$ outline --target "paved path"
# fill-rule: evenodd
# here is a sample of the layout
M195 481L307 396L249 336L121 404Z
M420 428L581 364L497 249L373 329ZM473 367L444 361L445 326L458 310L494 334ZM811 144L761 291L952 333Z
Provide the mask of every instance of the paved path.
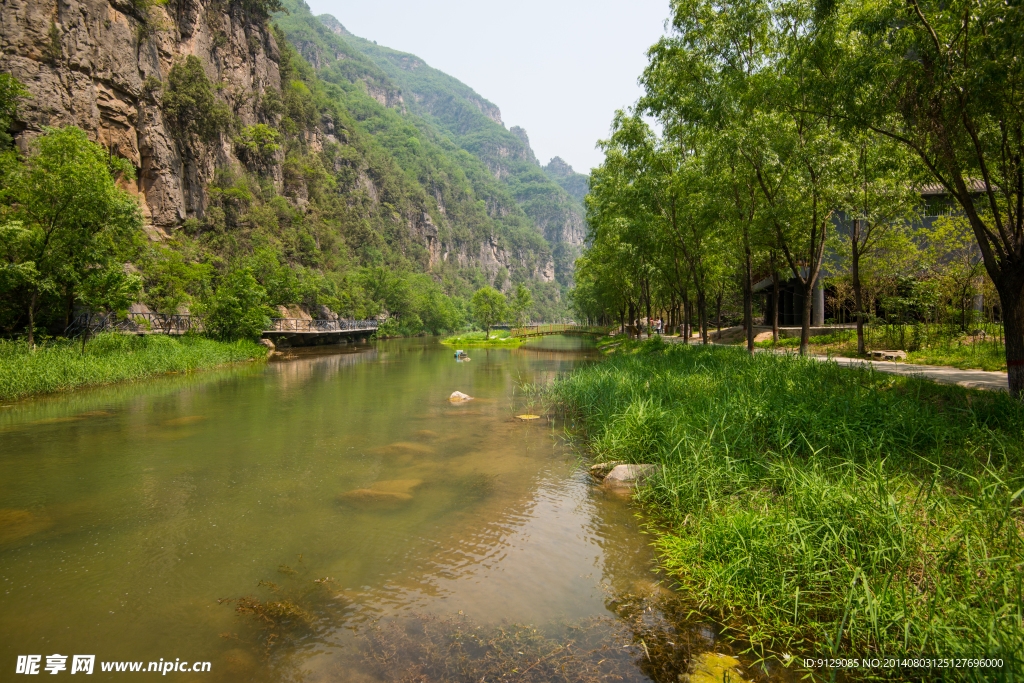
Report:
M1007 373L981 370L962 370L955 367L923 365L885 361L874 361L834 356L811 355L811 357L821 361L833 361L840 365L849 366L871 366L878 371L909 376L917 376L940 383L953 384L967 388L981 389L995 391L1008 391ZM666 336L665 340L672 343L683 343L683 338ZM772 352L768 349L757 349L758 352ZM776 353L793 353L789 351L776 351ZM696 337L691 341L697 341Z

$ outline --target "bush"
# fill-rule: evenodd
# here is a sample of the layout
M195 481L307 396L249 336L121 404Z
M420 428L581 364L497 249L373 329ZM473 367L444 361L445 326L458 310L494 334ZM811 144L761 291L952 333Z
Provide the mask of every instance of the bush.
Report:
M246 268L233 271L225 277L209 305L204 323L208 334L220 340L250 339L255 340L269 327L273 311L266 306L267 293L258 283L250 270Z

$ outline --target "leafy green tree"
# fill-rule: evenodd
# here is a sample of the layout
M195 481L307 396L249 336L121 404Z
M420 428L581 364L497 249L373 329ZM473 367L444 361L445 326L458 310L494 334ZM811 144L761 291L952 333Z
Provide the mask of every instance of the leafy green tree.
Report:
M532 296L530 290L521 283L516 286L516 290L508 295L507 307L516 327L521 327L524 323L527 315L533 303Z
M108 264L103 267L94 268L88 271L76 291L76 297L86 310L86 323L82 338L82 353L84 354L86 341L89 334L92 317L99 311L125 311L138 297L142 290L142 278L137 274L125 272L120 263Z
M1010 395L1024 400L1024 105L1024 35L1019 4L988 0L885 0L873 3L818 1L815 49L821 63L831 62L826 72L832 76L814 83L821 100L817 106L861 129L870 130L898 142L920 158L934 182L942 186L962 209L978 242L985 267L999 294L1005 331Z
M485 339L489 339L489 333L491 326L504 318L507 313L507 303L505 298L501 293L490 287L483 287L475 292L472 298L473 314L477 321L485 330Z
M268 328L273 311L266 305L267 293L259 284L249 268L235 269L226 275L208 305L204 322L207 333L216 338L225 340L242 339L258 339L262 332Z
M115 256L118 246L131 238L141 227L141 215L136 199L117 186L116 177L133 178L134 170L126 160L110 156L102 147L89 141L84 131L73 126L60 129L49 129L35 143L33 152L26 162L10 168L0 189L0 225L8 225L0 234L0 250L6 254L6 268L16 276L5 278L10 289L4 294L20 301L27 315L28 341L34 343L36 317L45 294L74 293L94 268L107 266Z

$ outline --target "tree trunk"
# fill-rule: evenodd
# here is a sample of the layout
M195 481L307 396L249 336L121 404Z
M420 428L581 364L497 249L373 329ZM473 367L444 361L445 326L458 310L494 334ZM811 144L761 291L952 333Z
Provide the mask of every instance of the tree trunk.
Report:
M778 343L779 339L779 310L781 295L780 283L777 270L775 270L773 264L772 280L773 278L773 308L772 331L773 343Z
M723 295L721 291L719 291L717 296L716 309L716 322L718 338L721 339L721 308Z
M852 256L851 267L852 285L854 292L855 306L857 318L856 322L857 328L857 351L858 355L864 355L866 352L864 338L864 330L862 284L860 279L859 270L859 263L861 255L859 245L859 220L855 220L854 225L852 243Z
M698 319L700 327L700 331L702 338L702 343L705 345L709 344L707 324L707 306L706 297L703 291L699 291L697 297Z
M808 277L806 282L802 287L804 294L800 346L799 352L801 356L806 356L808 352L809 338L809 333L811 321L812 301L814 282L814 278Z
M1018 400L1024 400L1024 273L1019 277L1008 277L995 283L1000 299L1004 329L1009 395Z
M39 294L38 289L35 289L32 294L28 308L28 315L29 319L28 330L28 345L30 349L34 347L34 316Z
M683 329L684 343L689 345L691 333L690 328L691 323L689 307L689 297L684 296L682 305L683 319Z
M650 284L648 279L645 289L646 297L645 295L647 326L647 338L650 339L651 333L651 307Z
M753 319L752 296L752 270L751 255L748 241L745 237L745 252L744 275L743 289L745 322L748 352L753 353L754 349L753 336Z

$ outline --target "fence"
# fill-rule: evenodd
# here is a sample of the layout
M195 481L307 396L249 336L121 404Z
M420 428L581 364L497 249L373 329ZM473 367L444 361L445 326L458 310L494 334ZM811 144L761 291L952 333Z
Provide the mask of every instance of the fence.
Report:
M64 337L77 337L88 330L90 335L105 332L144 334L148 333L179 334L203 332L205 328L203 318L197 315L166 315L154 313L129 313L122 316L114 313L108 314L81 314L72 321L65 330ZM321 332L360 331L377 330L378 320L353 320L349 319L327 320L320 320L273 318L266 332Z

